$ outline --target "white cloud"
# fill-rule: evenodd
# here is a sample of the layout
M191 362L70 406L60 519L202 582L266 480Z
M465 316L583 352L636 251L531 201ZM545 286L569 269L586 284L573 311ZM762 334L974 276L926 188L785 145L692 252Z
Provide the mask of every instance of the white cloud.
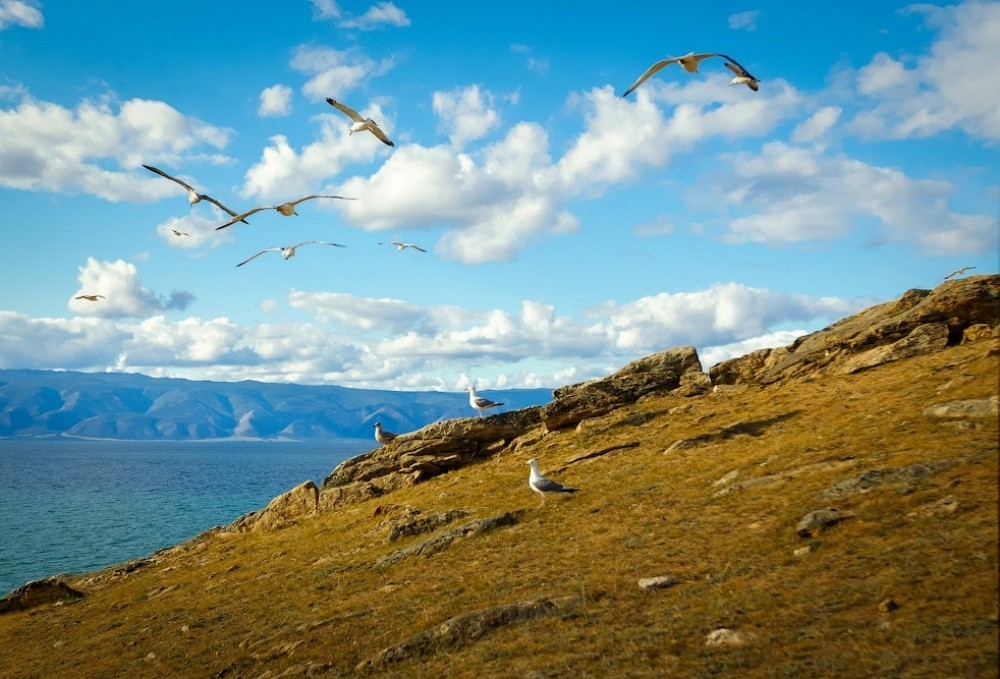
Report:
M808 334L803 330L781 330L723 345L707 347L698 352L704 371L717 364L730 359L739 357L756 350L786 346L799 337Z
M280 84L276 84L261 91L260 96L260 104L258 110L258 115L265 117L285 116L291 112L291 101L293 93L290 87Z
M215 230L218 226L230 217L214 206L211 206L212 218L203 213L193 212L181 217L170 217L156 227L157 235L169 246L181 249L194 251L196 256L206 248L212 248L234 242L233 229Z
M327 97L340 98L364 79L383 74L392 67L392 60L387 60L377 63L356 50L339 50L327 47L301 45L296 50L289 65L295 70L312 76L302 87L303 93L313 101L321 101Z
M44 17L39 8L41 4L35 0L0 0L0 30L16 25L31 28L42 28L44 24Z
M391 2L378 2L373 5L361 16L354 18L342 19L339 23L340 27L362 30L372 30L386 26L403 27L409 26L411 22L404 11Z
M792 132L790 137L792 142L799 143L811 142L823 136L835 126L840 117L842 111L839 107L827 106L816 111L808 118L797 125Z
M174 290L167 299L147 289L140 283L137 268L133 264L120 260L113 262L100 261L88 256L86 264L79 269L80 288L67 302L68 309L79 315L106 318L142 317L170 310L185 310L194 299L194 295L186 291ZM75 298L80 295L103 295L104 299L93 301Z
M185 158L204 145L222 149L229 142L230 132L184 115L163 102L137 99L126 100L115 109L111 101L83 101L73 110L51 103L24 97L16 108L0 109L0 186L22 189L88 193L111 201L129 200L136 201L149 200L176 194L177 187L159 178L138 181L133 173L104 169L101 161L114 160L123 169L130 170L145 162L175 162Z
M844 156L825 157L803 148L773 142L765 145L760 155L741 154L736 157L729 186L722 198L730 207L747 213L732 220L728 227L735 242L750 241L778 245L799 241L836 239L867 222L874 222L888 240L913 244L921 251L938 254L988 251L997 245L997 234L989 216L954 213L949 209L947 198L957 187L943 181L912 178L895 169L875 166Z
M760 11L744 11L728 16L728 28L735 30L755 31L757 27L756 21L760 14Z
M342 11L339 7L338 3L334 0L312 0L314 7L314 19L339 19L342 15Z
M432 101L433 111L440 119L443 126L447 129L451 143L455 148L461 148L468 142L481 138L500 125L500 117L494 108L495 98L491 92L480 89L479 85L474 84L464 88L456 88L449 92L438 91L433 94Z
M957 5L944 7L910 6L909 13L925 13L927 23L941 32L928 53L913 60L910 65L881 52L857 73L856 88L859 93L874 100L874 107L858 114L851 122L851 128L864 136L896 138L926 137L958 127L973 137L995 142L1000 139L1000 109L991 97L983 95L995 89L995 66L1000 59L1000 3L973 0Z

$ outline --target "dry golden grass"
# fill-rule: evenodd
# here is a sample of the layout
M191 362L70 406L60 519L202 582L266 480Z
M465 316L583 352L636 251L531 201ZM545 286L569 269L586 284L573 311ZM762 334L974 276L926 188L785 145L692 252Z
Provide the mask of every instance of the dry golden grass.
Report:
M309 518L278 532L215 536L194 542L123 578L79 586L88 594L80 601L0 616L0 675L7 677L269 677L309 663L324 664L329 676L354 676L356 664L413 634L470 610L525 600L578 594L583 603L570 613L500 629L462 647L408 660L368 673L387 677L709 677L727 673L743 677L997 677L998 649L997 421L988 419L966 428L926 418L922 410L933 403L998 394L998 360L990 340L856 374L714 393L693 399L656 395L574 431L554 432L535 444L381 498ZM456 542L444 551L375 571L375 560L427 536L388 543L377 506L407 505L428 513L464 508L471 519L524 509L518 525ZM848 497L825 499L819 494L836 481L867 471L948 459L956 464L911 484L889 483ZM534 456L552 477L581 489L575 496L540 501L527 487L527 460ZM829 506L857 515L811 539L799 538L794 529L803 513ZM675 441L709 434L742 421L751 431L664 453ZM706 634L723 626L749 636L743 647L706 647ZM736 470L735 482L775 475L771 483L718 495L717 480ZM555 470L575 455L633 441L639 445ZM915 518L907 515L951 495L958 501L956 511ZM672 574L680 583L663 591L641 591L639 578ZM879 604L890 598L900 607L886 612ZM808 544L813 550L797 557L794 551Z

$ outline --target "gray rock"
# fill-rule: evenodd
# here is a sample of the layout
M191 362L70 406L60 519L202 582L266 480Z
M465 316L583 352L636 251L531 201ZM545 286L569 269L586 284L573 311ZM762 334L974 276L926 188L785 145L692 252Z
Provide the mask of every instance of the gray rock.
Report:
M12 591L0 601L0 614L16 611L27 610L38 606L82 598L84 593L74 589L58 578L51 577L29 582Z
M875 348L860 354L847 360L843 368L844 373L850 374L881 365L886 363L942 350L947 346L949 338L949 329L945 323L922 324L915 328L904 338L893 343Z
M719 628L709 633L706 637L705 645L709 647L740 647L746 645L750 639L750 635L741 631L725 628Z
M502 514L474 521L447 532L406 548L391 553L376 561L372 568L381 568L390 566L412 556L428 556L447 548L455 540L480 534L516 524L520 519L521 512L507 512Z
M276 497L264 508L240 517L226 529L233 532L246 532L260 530L276 530L294 524L298 518L316 512L318 507L318 489L314 482L308 480L283 494Z
M834 508L828 508L819 510L811 511L802 517L796 527L796 532L799 537L808 538L817 536L824 530L843 521L854 517L855 514L848 512L842 512Z
M951 468L958 462L950 460L938 460L922 463L917 463L898 468L893 468L870 470L853 477L838 480L831 486L820 493L822 498L843 498L854 494L867 492L876 487L886 484L905 484L909 486L919 484L925 478Z
M668 588L678 584L677 579L672 576L667 575L665 576L658 576L640 579L638 583L639 588L645 590L651 590Z
M922 412L926 416L941 419L978 419L997 418L1000 413L998 406L998 395L992 395L991 397L983 399L959 400L936 404L927 408Z

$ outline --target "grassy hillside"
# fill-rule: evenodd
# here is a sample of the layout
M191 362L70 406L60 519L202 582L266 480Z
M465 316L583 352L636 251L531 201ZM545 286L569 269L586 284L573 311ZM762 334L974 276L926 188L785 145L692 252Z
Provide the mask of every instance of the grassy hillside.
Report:
M999 391L996 335L861 372L779 382L766 387L730 387L692 398L657 394L569 430L523 437L489 460L374 499L302 518L284 530L211 534L128 567L66 579L84 598L0 615L0 677L197 677L358 676L423 677L712 677L997 677L998 651L998 513L997 416L933 418L924 409L942 402L993 397ZM512 524L455 540L436 553L405 556L392 565L374 567L377 560L449 529L510 512ZM576 495L540 500L526 485L530 457L551 477L581 489ZM805 538L795 531L804 514L831 507L849 518ZM534 617L501 609L435 628L455 616L498 606L552 599L560 605L536 604ZM448 526L390 541L392 528L415 530L435 516ZM359 664L425 630L433 631L366 667ZM646 591L636 583L652 576L672 576L675 585ZM624 446L579 462L572 459L616 446Z

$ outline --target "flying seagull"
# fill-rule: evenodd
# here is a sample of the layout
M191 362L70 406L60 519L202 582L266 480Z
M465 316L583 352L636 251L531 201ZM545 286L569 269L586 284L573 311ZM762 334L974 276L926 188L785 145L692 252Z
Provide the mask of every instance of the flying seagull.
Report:
M965 266L951 273L944 277L944 280L948 280L954 277L962 274L966 271L977 268L974 266Z
M353 109L331 98L325 99L330 105L344 113L354 122L351 126L349 134L366 130L370 131L373 135L385 144L389 146L394 146L394 144L385 134L374 120L370 118L364 118Z
M82 300L80 299L95 302L99 299L106 299L105 296L98 294L81 294L73 299Z
M735 60L728 56L720 53L708 53L694 54L693 52L681 57L672 57L656 62L639 77L637 81L630 86L621 97L625 97L637 88L651 76L666 66L672 64L677 63L689 73L696 73L702 60L712 57L719 57L727 60L726 66L737 75L729 84L746 84L755 91L758 89L757 85L759 81L750 74Z
M179 237L186 236L190 237L191 234L172 228L168 227L164 227L164 229L172 232L175 236Z
M203 200L207 201L215 205L231 216L236 216L235 212L207 194L200 194L191 186L182 180L167 173L155 167L143 164L143 167L153 172L178 184L188 191L189 204L193 205Z
M482 396L478 396L474 386L467 387L470 393L469 401L472 408L479 412L479 416L482 417L483 411L504 405L503 403L493 401Z
M295 256L297 248L309 244L321 244L338 247L346 247L345 245L329 242L325 242L314 240L306 240L295 245L285 246L275 246L267 248L250 257L235 266L240 267L259 256L268 252L280 252L285 260Z
M544 502L546 493L573 493L578 492L578 489L565 486L549 479L544 476L539 472L537 460L531 459L526 462L530 466L529 483L529 487L534 491L540 494L542 498L542 505Z
M426 253L427 251L421 247L414 244L400 242L398 241L393 241L389 242L382 242L378 244L383 245L393 245L397 247L397 251L401 251L407 248L411 248L417 250L417 251Z
M235 215L227 222L216 228L216 230L221 230L239 221L245 221L245 217L249 216L261 211L273 209L283 216L290 216L299 214L295 211L295 206L305 201L318 198L324 198L348 200L354 200L354 199L336 195L308 195L296 200L276 205L264 206L256 207L241 214Z
M376 441L382 445L387 445L395 439L397 438L397 434L388 431L383 429L381 423L376 422L374 426L375 437Z

